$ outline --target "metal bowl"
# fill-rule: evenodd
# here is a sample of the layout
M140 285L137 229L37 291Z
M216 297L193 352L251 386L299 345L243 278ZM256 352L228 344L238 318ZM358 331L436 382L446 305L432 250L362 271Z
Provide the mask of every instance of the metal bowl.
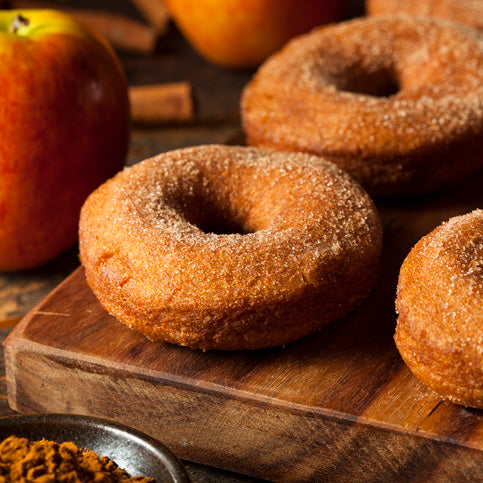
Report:
M27 438L34 441L44 438L59 443L67 441L72 441L81 449L87 448L94 451L98 456L106 456L132 476L144 475L154 478L157 483L161 482L188 483L190 480L182 464L166 447L156 440L134 429L103 419L77 415L57 414L36 414L32 415L19 415L0 418L0 441L11 435Z

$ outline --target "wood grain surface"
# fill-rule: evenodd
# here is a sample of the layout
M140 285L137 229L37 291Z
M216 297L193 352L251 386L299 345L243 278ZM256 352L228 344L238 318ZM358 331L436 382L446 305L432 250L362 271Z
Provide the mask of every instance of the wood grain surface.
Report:
M377 205L384 222L383 273L380 282L367 302L349 317L286 347L254 352L200 352L161 343L151 342L122 325L102 309L86 284L82 269L78 269L43 301L12 331L5 345L9 401L12 408L24 412L72 412L107 417L136 427L160 439L182 458L277 481L442 481L475 481L483 478L483 412L443 402L412 375L399 357L392 338L395 324L394 302L397 277L401 261L418 239L444 220L483 205L482 178L451 194L407 200L378 201Z

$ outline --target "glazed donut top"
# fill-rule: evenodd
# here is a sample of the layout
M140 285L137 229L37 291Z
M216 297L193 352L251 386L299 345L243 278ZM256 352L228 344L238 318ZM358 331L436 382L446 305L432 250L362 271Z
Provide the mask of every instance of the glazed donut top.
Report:
M435 344L441 349L461 350L467 359L475 358L481 363L483 353L483 210L476 210L468 214L452 218L421 239L412 251L402 266L399 283L397 310L406 323L406 331L431 344ZM420 321L427 321L423 325Z
M290 41L283 49L265 62L244 91L242 99L242 118L245 126L258 126L259 146L279 145L288 150L299 150L317 154L353 157L366 152L389 159L396 153L417 152L431 143L444 144L468 131L481 132L483 123L483 46L475 30L445 20L399 16L380 16L363 18L324 27ZM264 145L263 138L273 141Z
M403 13L414 16L431 16L449 19L472 26L483 31L483 2L480 0L367 0L366 5L367 12L372 15Z

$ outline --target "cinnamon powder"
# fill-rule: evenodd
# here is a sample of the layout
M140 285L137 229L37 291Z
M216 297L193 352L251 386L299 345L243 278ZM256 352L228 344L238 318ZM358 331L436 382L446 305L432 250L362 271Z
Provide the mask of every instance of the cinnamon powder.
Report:
M133 482L152 483L154 479L142 476L131 477L113 461L106 457L98 457L94 451L86 449L81 450L72 442L64 442L60 444L44 439L37 441L32 441L14 436L9 436L0 443L0 483L18 482L53 483L100 483Z

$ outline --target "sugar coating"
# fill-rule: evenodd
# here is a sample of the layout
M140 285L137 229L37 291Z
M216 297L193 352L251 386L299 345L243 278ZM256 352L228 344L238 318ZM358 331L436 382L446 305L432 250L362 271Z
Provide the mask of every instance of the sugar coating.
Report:
M413 16L431 16L453 20L461 23L466 24L481 30L483 29L483 3L479 0L366 0L366 10L371 15L378 15L404 13Z
M325 156L347 170L371 192L377 194L400 194L431 191L458 178L483 167L482 157L471 152L481 150L483 139L483 44L476 31L447 21L399 16L363 18L321 28L293 40L284 48L265 62L244 91L242 98L242 116L249 143L260 147L309 152ZM379 95L391 82L397 86L397 92ZM467 159L467 163L458 163L462 155Z
M311 155L212 145L185 149L162 154L126 169L91 195L82 209L80 228L81 260L86 269L87 280L104 306L119 319L150 337L202 348L253 348L280 344L315 330L352 309L368 293L376 278L381 242L381 228L379 218L371 200L361 187L332 163Z
M419 241L405 260L401 269L396 303L399 314L396 341L401 354L408 360L410 366L426 383L436 385L436 390L454 399L479 407L483 407L483 210L479 209L465 215L452 218ZM451 386L449 393L444 391Z

